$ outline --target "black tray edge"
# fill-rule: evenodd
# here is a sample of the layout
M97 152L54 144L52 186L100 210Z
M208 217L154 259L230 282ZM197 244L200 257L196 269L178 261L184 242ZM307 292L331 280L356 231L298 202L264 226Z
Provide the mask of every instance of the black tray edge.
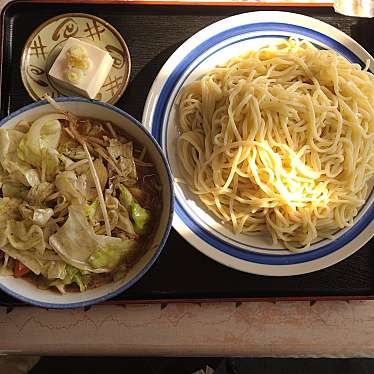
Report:
M330 301L343 301L348 303L352 301L365 301L374 300L374 295L368 296L323 296L289 297L265 297L261 298L257 297L249 298L223 298L201 299L196 298L186 299L150 299L128 300L110 300L97 304L98 305L112 305L119 306L149 304L155 304L163 306L169 304L198 304L231 303L235 303L237 307L244 303L252 302L271 303L275 304L281 302L308 302L312 305L317 302ZM0 306L8 308L21 307L36 307L33 305L20 302L14 302L6 303L0 302ZM73 308L76 309L88 309L95 305L91 305L83 308ZM44 309L50 309L48 308L37 307L37 308Z
M352 295L326 296L320 295L298 296L284 296L279 297L275 296L256 297L212 298L184 298L136 299L110 300L102 302L98 305L117 305L122 306L134 304L156 304L183 303L194 303L198 304L207 303L234 302L238 304L245 302L272 302L270 303L285 302L308 301L312 304L318 301L355 301L374 300L374 295ZM284 7L307 8L324 7L329 8L333 7L333 3L315 3L311 4L305 3L279 3L275 2L267 3L243 2L234 1L225 3L212 1L213 2L201 1L197 2L164 0L91 0L84 0L85 3L100 4L123 4L127 6L131 5L135 6L139 5L158 6L165 6L169 5L178 6L194 6L199 7L222 6L232 6L245 8L256 7L261 7L265 8L274 7ZM1 9L0 16L0 60L2 62L4 46L4 18L9 8L19 3L52 4L62 4L73 3L77 4L82 2L82 0L71 0L67 1L55 0L11 0L4 5ZM27 304L15 299L15 302L0 302L0 306L9 308L18 307L33 307L33 305ZM1 86L3 70L2 64L0 64L0 84Z

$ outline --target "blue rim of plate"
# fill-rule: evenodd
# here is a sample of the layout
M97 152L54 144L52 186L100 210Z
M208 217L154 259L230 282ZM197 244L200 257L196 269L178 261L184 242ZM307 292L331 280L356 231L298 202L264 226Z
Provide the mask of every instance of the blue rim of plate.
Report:
M130 121L145 133L152 142L162 159L167 173L170 192L170 201L169 218L166 225L166 229L163 235L158 248L141 271L133 278L128 282L114 291L99 297L80 302L68 303L51 303L34 300L19 294L4 285L0 282L0 289L11 296L16 298L22 301L39 307L55 309L63 309L80 308L100 303L117 296L128 289L144 276L158 258L167 240L171 229L174 207L174 194L173 177L169 165L163 152L160 146L140 122L129 114L118 108L110 104L96 100L90 100L80 97L59 97L53 99L57 102L80 102L93 104L110 109L119 114ZM0 121L0 127L13 118L31 109L48 104L47 100L43 100L28 105L17 110Z
M172 91L178 86L177 93L189 75L185 76L183 81L180 80L184 73L197 58L214 46L235 37L243 35L243 39L234 40L231 45L247 39L276 37L287 38L284 34L276 34L276 32L289 33L289 37L296 34L319 42L336 51L345 57L351 62L365 65L354 53L341 43L317 31L296 25L274 22L258 22L237 26L214 35L204 41L185 56L181 62L176 65L164 83L154 109L151 132L164 150L165 148L162 137L164 131L163 124L169 122L164 120L170 115L166 111ZM202 240L218 250L232 257L254 263L268 265L290 265L304 263L324 257L338 250L343 247L362 232L374 218L374 203L370 206L362 217L352 227L342 234L339 238L320 247L303 253L289 253L285 255L262 254L246 249L241 248L216 237L210 232L198 224L183 207L176 196L175 207L175 212L189 229ZM247 34L260 31L272 32L272 34L264 34L251 37ZM211 55L209 54L192 69L193 70ZM367 201L372 197L374 190L372 190ZM229 44L225 44L219 49L226 48ZM213 54L218 51L214 50Z

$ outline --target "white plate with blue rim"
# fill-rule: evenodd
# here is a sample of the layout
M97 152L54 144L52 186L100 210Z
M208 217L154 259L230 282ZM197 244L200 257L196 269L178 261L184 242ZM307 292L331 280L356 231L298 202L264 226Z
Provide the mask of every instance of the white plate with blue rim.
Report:
M163 66L150 90L143 113L143 122L160 144L170 164L174 177L181 177L175 144L178 136L175 102L182 87L198 78L217 65L250 49L255 49L291 37L308 40L319 48L332 49L354 63L365 64L369 59L371 69L374 70L374 61L370 54L350 37L339 30L321 21L301 15L287 12L262 11L241 14L221 20L205 28L194 35L179 47ZM273 245L270 235L254 236L233 234L229 227L223 225L210 215L194 195L183 184L175 183L175 210L173 226L186 240L201 252L220 263L235 269L250 273L272 276L287 276L308 273L328 267L350 256L370 240L374 233L374 193L371 185L365 204L354 219L353 225L337 232L334 240L315 240L307 251L300 253L291 253L279 245Z

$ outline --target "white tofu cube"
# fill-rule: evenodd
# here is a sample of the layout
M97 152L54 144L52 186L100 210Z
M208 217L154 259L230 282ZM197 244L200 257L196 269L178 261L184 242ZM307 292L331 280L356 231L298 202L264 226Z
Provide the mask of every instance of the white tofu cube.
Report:
M97 47L85 41L70 37L66 42L63 48L54 62L48 73L51 79L60 87L78 95L94 99L105 81L111 69L113 63L113 59L108 52ZM72 48L84 53L85 63L84 69L69 66L69 55Z

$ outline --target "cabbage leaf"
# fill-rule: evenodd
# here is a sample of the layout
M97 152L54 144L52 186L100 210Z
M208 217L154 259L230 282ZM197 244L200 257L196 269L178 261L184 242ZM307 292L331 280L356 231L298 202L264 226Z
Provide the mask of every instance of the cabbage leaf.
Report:
M2 249L3 252L8 255L12 258L18 260L24 265L32 271L33 273L38 275L41 274L42 266L42 265L39 260L35 257L33 251L24 251L18 250L8 243L7 245L3 246Z
M25 266L31 270L34 274L39 275L40 274L49 279L57 279L55 278L64 279L66 276L66 265L60 258L55 259L56 255L53 256L52 251L47 251L42 255L38 255L35 250L29 250L25 251L16 249L12 245L8 244L1 248L4 253L10 256L10 257L19 261Z
M56 149L58 145L61 134L61 125L58 119L65 119L64 115L56 113L53 113L42 116L32 123L31 127L27 134L23 138L18 147L18 151L20 158L35 166L41 166L42 153L42 149Z
M134 229L136 233L141 234L146 233L151 217L150 211L142 207L136 200L128 188L121 184L119 184L120 196L120 200L123 205L127 209L131 212L131 217L133 221L134 225Z
M65 119L64 114L52 113L43 116L33 122L29 131L22 139L19 144L17 152L20 159L31 164L33 166L41 168L43 160L44 158L46 165L46 175L48 179L57 172L59 164L58 152L56 150L61 134L61 125L59 121L61 119Z
M139 233L140 234L146 232L148 223L149 223L150 219L150 214L148 210L142 207L141 207L139 203L133 203L131 207L131 214L134 221L134 226L135 232Z
M22 218L19 211L19 207L22 200L14 198L5 197L0 199L0 247L6 245L8 241L6 232L7 230L7 224L9 220L20 219Z
M30 224L29 221L18 221L11 219L7 221L7 226L5 232L6 237L8 242L16 249L21 250L28 250L34 248L40 253L44 253L45 249L45 244L43 236L43 231L38 225L34 224Z
M56 176L55 181L55 185L57 190L61 192L66 198L73 202L76 202L80 204L84 203L85 199L83 195L85 188L85 184L82 178L78 179L78 178L74 171L64 171Z
M38 172L34 169L26 162L25 162L18 157L18 149L20 142L24 139L25 135L17 130L0 128L0 162L4 170L10 175L9 177L27 186L34 186L40 183Z
M131 240L124 240L120 238L115 238L102 235L98 235L94 232L93 228L88 222L83 209L81 206L73 205L69 207L69 216L65 223L55 234L51 236L49 241L54 250L63 258L65 262L79 269L96 273L111 272L126 255L127 252L134 248L135 242Z
M26 186L35 186L40 183L40 179L37 170L32 168L26 163L18 160L14 161L10 159L6 159L3 163L4 168L10 175L15 181L18 181Z
M40 226L45 226L54 213L53 209L49 208L37 208L39 209L34 209L34 211L32 221L36 224Z
M88 203L84 204L83 208L85 215L89 221L89 222L94 223L97 210L99 206L99 202L100 201L96 200L91 204Z
M70 139L59 146L57 150L59 150L57 151L70 159L77 161L84 159L87 157L85 152L82 146L76 142Z
M31 205L36 206L43 206L44 203L46 199L49 195L53 193L54 189L54 185L48 182L43 182L33 187L28 191L26 199Z
M4 160L8 159L10 154L13 158L17 153L18 146L24 136L22 132L12 129L0 128L0 161L2 164Z
M75 283L79 288L81 292L83 292L87 289L87 285L89 277L90 276L86 274L82 274L82 272L78 269L70 265L66 265L66 270L65 274L66 274L64 278L56 279L48 284L50 285L48 286L55 286L61 293L65 293L65 286Z

